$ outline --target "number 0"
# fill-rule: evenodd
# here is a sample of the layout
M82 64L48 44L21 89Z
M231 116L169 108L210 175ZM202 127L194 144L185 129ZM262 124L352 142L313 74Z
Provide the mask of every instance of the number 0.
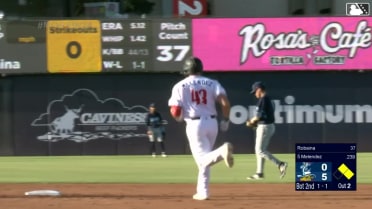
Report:
M79 57L81 55L82 49L81 44L76 41L72 41L68 43L66 47L66 52L69 57L73 59L75 59Z
M327 164L325 163L324 162L321 166L322 171L327 171Z

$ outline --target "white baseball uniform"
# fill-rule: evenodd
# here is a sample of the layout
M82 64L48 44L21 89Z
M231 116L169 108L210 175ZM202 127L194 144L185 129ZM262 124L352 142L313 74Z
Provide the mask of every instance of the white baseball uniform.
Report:
M178 106L182 107L182 112L184 120L186 123L186 134L188 139L191 152L199 170L197 185L197 193L205 196L209 196L208 192L210 173L210 166L222 160L222 154L221 147L212 151L215 143L218 132L218 127L216 106L215 105L217 96L222 94L226 95L225 90L218 81L199 75L190 75L179 82L173 87L171 97L168 102L168 106Z

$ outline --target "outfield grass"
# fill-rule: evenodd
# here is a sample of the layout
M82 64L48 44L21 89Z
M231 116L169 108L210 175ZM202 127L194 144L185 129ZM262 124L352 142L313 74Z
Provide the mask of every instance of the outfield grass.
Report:
M153 159L149 156L62 156L40 157L0 157L0 182L3 183L113 183L193 183L196 181L197 169L195 163L190 155L176 155L165 158L158 157ZM244 155L235 155L235 164L234 168L229 169L222 163L216 165L212 168L211 179L212 183L239 183L246 182L245 177L254 173L255 169L255 156L246 154ZM277 154L280 159L286 160L289 164L287 175L283 180L279 180L277 167L270 163L266 163L265 174L265 180L258 182L279 183L283 183L294 182L295 176L294 154ZM371 166L372 153L359 153L357 156L357 179L358 183L372 183L372 170Z

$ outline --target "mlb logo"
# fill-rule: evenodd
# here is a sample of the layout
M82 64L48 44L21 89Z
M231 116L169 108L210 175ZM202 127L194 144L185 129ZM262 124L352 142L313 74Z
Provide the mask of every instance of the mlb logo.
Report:
M346 3L346 15L351 16L369 16L370 14L370 4L368 3Z

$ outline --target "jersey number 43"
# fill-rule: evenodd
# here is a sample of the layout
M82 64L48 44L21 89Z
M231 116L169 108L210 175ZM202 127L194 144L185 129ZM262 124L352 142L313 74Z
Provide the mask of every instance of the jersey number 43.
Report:
M192 102L195 102L197 104L207 104L207 91L204 89L196 90L192 89L191 92L191 96Z

